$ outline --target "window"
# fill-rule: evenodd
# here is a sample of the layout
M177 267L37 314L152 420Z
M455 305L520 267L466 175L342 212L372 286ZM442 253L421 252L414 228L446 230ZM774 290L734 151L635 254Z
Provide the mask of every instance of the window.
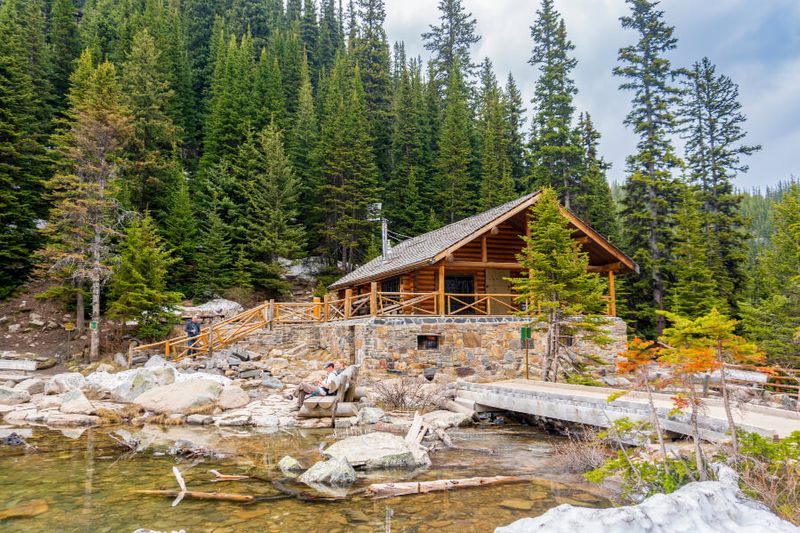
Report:
M417 335L417 350L438 350L440 337L439 335Z
M380 286L381 288L381 292L388 293L393 293L401 292L401 288L400 277L397 277L382 281Z

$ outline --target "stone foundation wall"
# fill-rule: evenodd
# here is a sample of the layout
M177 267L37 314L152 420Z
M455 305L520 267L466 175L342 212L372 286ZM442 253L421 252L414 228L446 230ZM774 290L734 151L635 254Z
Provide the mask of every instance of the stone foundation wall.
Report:
M528 322L523 317L398 317L364 318L319 324L319 345L333 356L372 368L395 370L414 374L431 367L460 376L478 375L496 378L520 377L524 372L525 349L520 337L520 328ZM589 356L612 363L617 355L626 348L626 325L620 318L611 318L604 328L613 342L601 347L592 341L575 336L571 349L580 355ZM536 365L545 347L546 333L534 331L529 354L530 365ZM420 337L436 336L439 346L433 350L419 345Z

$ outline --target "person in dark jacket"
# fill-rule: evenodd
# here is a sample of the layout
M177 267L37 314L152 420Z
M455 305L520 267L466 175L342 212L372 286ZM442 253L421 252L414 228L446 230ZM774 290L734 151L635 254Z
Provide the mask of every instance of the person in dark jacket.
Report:
M201 330L200 319L198 315L193 315L190 320L186 323L185 330L187 335L188 355L194 355L196 352L194 346L199 337Z

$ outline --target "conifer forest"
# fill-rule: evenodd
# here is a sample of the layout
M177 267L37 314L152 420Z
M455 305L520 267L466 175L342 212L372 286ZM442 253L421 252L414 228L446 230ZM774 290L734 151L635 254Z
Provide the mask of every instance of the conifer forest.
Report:
M629 148L623 183L611 183L591 110L576 106L576 60L569 29L552 0L536 1L530 11L529 69L537 72L532 101L525 100L517 80L472 52L480 39L475 18L460 0L438 0L438 16L419 37L429 57L413 57L386 33L383 0L0 0L0 298L10 297L30 280L47 280L44 296L124 319L150 311L151 339L160 335L156 312L188 298L200 302L233 290L269 299L286 295L285 259L320 258L320 287L381 253L380 228L367 209L380 202L394 242L429 231L542 188L553 188L562 204L593 226L638 263L639 273L618 279L618 312L637 335L653 339L667 327L662 310L697 318L714 308L738 320L741 335L757 343L773 364L800 366L800 187L790 179L768 189L741 191L734 184L760 146L747 135L747 110L740 105L738 83L703 56L691 64L673 64L669 53L678 46L666 1L630 0L617 30L626 37L612 75L630 102L624 124L637 138Z

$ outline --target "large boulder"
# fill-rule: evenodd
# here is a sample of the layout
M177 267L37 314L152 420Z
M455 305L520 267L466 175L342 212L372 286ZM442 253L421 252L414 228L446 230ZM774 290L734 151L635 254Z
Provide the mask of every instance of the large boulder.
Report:
M42 378L30 378L16 384L14 389L19 390L23 390L29 393L30 395L42 393L44 392L45 382Z
M436 410L423 415L423 420L432 427L438 429L444 429L466 425L472 423L472 415L464 413L459 413L446 410Z
M96 411L93 405L85 396L81 390L72 390L62 395L62 403L59 409L62 413L71 414L93 415Z
M321 461L316 463L299 477L299 481L311 486L319 485L342 486L347 486L353 483L356 479L356 472L345 458L334 458L326 461Z
M45 421L46 425L54 427L71 427L94 426L100 423L99 417L90 415L65 413L53 412L48 415Z
M745 498L737 486L735 473L727 467L722 467L719 473L720 481L711 481L690 483L670 494L656 494L637 505L603 509L594 509L562 504L535 518L520 519L507 526L495 528L495 533L528 533L544 531L555 533L571 533L587 529L587 524L591 524L590 531L598 533L669 533L677 531L690 531L694 533L714 533L722 531L783 533L797 532L798 528L770 512L764 505Z
M5 405L16 405L30 401L30 394L26 391L4 386L0 386L0 404Z
M209 407L217 401L224 387L215 380L196 379L194 380L178 382L148 390L134 399L135 403L150 411L158 413L183 413Z
M335 443L323 451L323 456L327 458L346 459L353 467L369 469L398 468L410 468L430 465L430 459L425 451L413 451L401 436L383 432L374 432L366 434L347 438Z
M242 408L250 402L250 396L242 389L235 385L229 385L223 389L217 402L217 405L221 408L225 410Z
M158 386L167 384L172 381L162 382L148 368L137 368L116 373L95 372L87 376L87 385L92 391L107 393L114 401L130 402L146 391Z
M77 389L84 389L86 386L86 380L82 374L75 372L65 373L54 375L46 384L44 388L44 394L60 394Z

